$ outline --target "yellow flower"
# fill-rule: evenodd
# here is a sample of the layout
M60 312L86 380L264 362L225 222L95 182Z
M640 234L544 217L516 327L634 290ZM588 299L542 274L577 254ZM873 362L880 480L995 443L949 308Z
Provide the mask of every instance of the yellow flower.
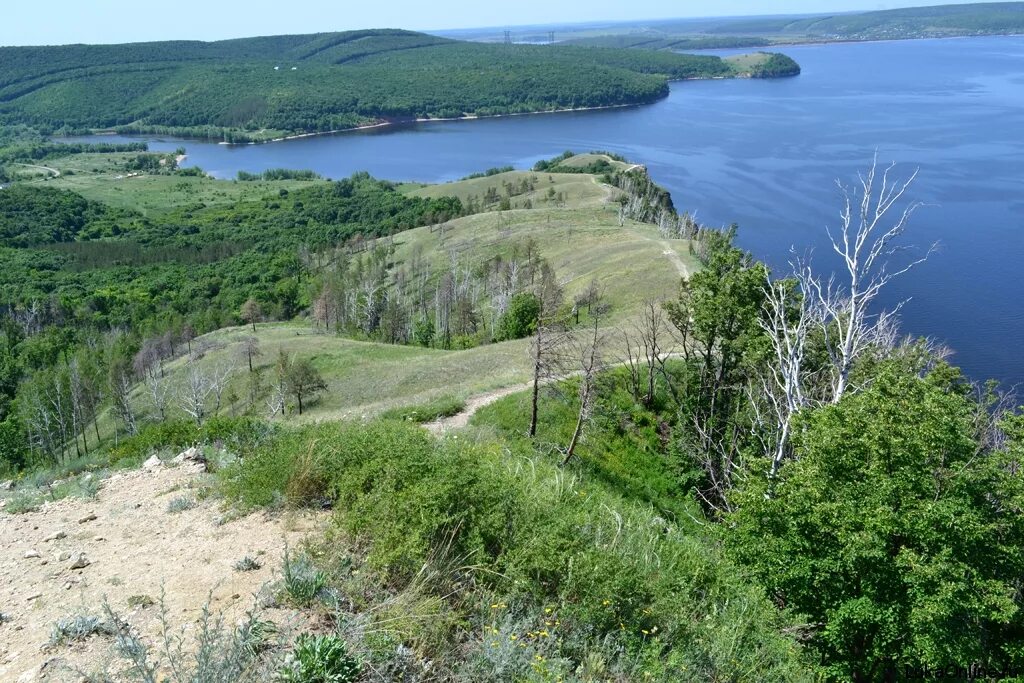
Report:
M510 640L513 641L517 640L518 638L519 637L514 634L510 636Z
M553 610L549 607L544 609L546 614L550 614Z

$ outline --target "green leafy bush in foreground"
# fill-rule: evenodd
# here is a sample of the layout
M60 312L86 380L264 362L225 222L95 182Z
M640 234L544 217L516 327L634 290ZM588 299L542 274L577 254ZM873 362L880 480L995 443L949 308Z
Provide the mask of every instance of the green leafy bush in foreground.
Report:
M802 680L809 669L797 644L781 633L790 623L717 552L698 529L670 524L646 508L622 501L596 485L584 487L554 466L496 442L436 441L416 426L385 422L364 425L324 424L283 432L222 474L225 493L243 506L273 505L281 499L294 505L309 504L311 494L333 501L339 530L369 546L368 564L391 586L407 585L442 554L465 578L443 596L461 615L444 645L452 651L487 628L498 628L494 611L481 617L477 608L486 595L522 615L558 614L557 636L541 656L571 663L569 671L595 656L604 662L601 667L631 680L647 673L655 680ZM487 651L492 640L484 637L477 649Z
M343 640L334 635L318 636L303 634L298 637L290 660L281 670L280 680L286 683L352 683L358 680L361 669L359 661L349 653Z

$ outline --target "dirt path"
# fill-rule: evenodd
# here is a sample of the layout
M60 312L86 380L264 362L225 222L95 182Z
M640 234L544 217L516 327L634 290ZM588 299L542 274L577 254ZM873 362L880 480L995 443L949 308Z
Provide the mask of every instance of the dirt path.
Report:
M158 606L128 606L129 596L144 596L158 601L163 590L172 628L194 634L195 622L210 595L213 612L223 612L226 624L232 624L254 605L254 595L279 572L285 543L294 547L319 524L317 517L269 518L261 513L222 523L217 503L209 499L181 512L169 512L169 502L185 495L194 500L200 465L186 464L176 467L163 466L117 474L104 481L96 500L70 498L44 505L39 511L16 515L0 513L0 610L9 620L0 622L0 682L86 681L78 670L91 673L111 658L112 638L98 635L84 641L58 646L48 645L56 620L79 614L102 616L103 599L150 645L155 644L160 627ZM297 621L297 613L270 609L264 617L283 625ZM248 555L263 565L254 571L235 571L233 564Z
M689 269L679 255L672 247L668 241L661 241L661 245L665 248L662 253L673 263L681 277L688 279L690 275Z
M440 436L451 430L461 429L467 426L471 418L481 409L501 399L516 393L530 390L533 382L494 390L475 396L467 400L462 410L455 415L439 419L422 425L426 429L435 435ZM566 380L579 375L578 372L556 378L543 380L545 385L554 382ZM666 359L683 357L683 354L676 352L665 353L662 357ZM606 368L622 367L628 364L626 361L609 364Z
M13 165L15 165L23 167L46 171L52 174L53 177L56 178L61 176L61 172L57 169L45 166L29 164L22 163L18 163Z
M507 387L475 396L467 400L463 410L456 415L439 419L423 425L427 430L436 435L442 435L450 430L466 427L470 419L481 409L501 399L518 392L528 390L533 385L527 384Z

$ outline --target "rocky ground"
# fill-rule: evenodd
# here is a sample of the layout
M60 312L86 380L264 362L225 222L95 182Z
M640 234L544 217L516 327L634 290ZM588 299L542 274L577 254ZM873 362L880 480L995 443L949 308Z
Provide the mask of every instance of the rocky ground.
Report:
M236 520L225 514L216 500L200 500L203 465L179 460L179 464L150 462L141 470L117 474L104 481L95 500L71 498L44 504L39 511L16 515L0 513L0 654L0 682L83 681L105 668L116 673L125 665L114 657L112 636L94 635L84 640L55 645L50 640L57 621L78 615L103 616L104 601L150 645L158 643L161 626L159 600L163 598L171 628L189 640L207 603L231 625L256 604L256 596L279 575L286 543L294 549L321 521L314 516L269 517L260 512ZM302 615L275 607L262 618L295 625ZM241 572L235 564L247 556L261 567Z

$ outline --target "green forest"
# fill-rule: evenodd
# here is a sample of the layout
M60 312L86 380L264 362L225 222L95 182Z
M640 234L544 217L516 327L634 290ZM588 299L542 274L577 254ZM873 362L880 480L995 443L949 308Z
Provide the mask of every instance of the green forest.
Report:
M0 47L4 72L0 77L0 124L27 124L48 133L108 130L196 136L238 142L420 118L454 118L644 103L666 96L669 80L732 76L734 71L720 57L645 53L615 49L563 46L501 45L461 42L406 31L384 30L222 41L213 43L169 42L106 46Z
M916 39L989 35L1012 35L1024 32L1024 2L996 2L932 6L834 14L822 13L774 17L718 18L647 22L640 24L626 23L612 27L568 29L559 32L563 43L582 46L674 51L725 48L753 48L807 42Z

